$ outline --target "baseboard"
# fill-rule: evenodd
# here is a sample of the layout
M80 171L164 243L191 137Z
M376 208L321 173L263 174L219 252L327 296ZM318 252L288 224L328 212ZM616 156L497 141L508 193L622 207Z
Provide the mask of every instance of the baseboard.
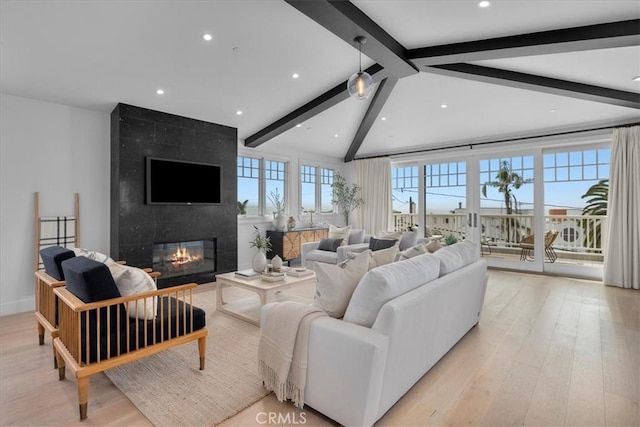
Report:
M35 311L35 300L33 296L32 297L14 301L0 303L0 316L2 316L19 313L31 311Z

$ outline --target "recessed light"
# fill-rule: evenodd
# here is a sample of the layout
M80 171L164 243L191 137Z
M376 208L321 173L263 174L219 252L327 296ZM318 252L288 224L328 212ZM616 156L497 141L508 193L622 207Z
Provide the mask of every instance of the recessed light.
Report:
M476 5L481 8L486 8L490 6L491 5L490 1L488 1L484 0L486 1L481 1Z
M338 138L340 136L338 134L334 134L334 138Z
M236 113L236 115L241 115L244 113L240 110L237 110Z
M298 124L294 127L299 128L301 127L301 124Z
M388 119L386 117L382 117L381 119L382 121L386 121Z
M297 73L293 73L292 76L293 79L297 79L299 78L299 74Z
M554 107L553 109L550 109L551 114L552 113L555 113L557 111Z
M211 41L213 38L214 37L210 34L206 33L202 35L202 39L206 41Z
M444 109L448 108L448 105L446 104L441 104L440 108Z
M166 92L162 89L157 89L156 92L158 95L162 95Z
M640 81L640 76L636 76L631 80L636 81Z

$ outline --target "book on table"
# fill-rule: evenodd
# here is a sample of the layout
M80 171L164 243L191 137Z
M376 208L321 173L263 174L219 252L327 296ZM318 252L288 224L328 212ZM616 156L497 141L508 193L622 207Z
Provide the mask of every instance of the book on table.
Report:
M261 278L261 273L257 272L256 272L252 269L248 269L246 270L242 270L235 272L235 277L248 280L257 279Z
M293 268L286 272L287 275L295 277L300 277L309 276L314 274L313 270L309 270L304 268Z

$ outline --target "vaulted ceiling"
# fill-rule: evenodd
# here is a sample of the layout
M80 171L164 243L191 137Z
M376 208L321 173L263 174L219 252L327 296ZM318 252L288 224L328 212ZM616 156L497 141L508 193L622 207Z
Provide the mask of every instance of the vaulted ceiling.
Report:
M369 156L640 122L640 82L632 79L640 75L640 1L492 1L490 7L480 8L477 1L357 0L351 1L103 1L4 1L0 2L0 89L3 93L107 112L121 102L237 127L240 140L248 147L266 146L285 151L301 150L348 160ZM364 102L347 97L346 80L358 68L357 34L369 39L363 47L363 68L368 68L376 83L374 94ZM214 37L210 42L201 38L206 32Z

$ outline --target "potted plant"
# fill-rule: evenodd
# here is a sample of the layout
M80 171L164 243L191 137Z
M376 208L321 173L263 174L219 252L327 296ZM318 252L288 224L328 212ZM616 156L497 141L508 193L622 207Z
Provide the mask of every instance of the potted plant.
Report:
M332 185L333 197L332 203L337 206L339 212L343 217L345 221L345 225L349 225L349 218L351 213L357 208L363 205L364 201L360 196L360 187L354 183L351 187L348 185L344 177L338 172L335 172Z
M242 216L246 215L246 207L249 201L250 200L246 200L243 202L237 201L237 203L238 215Z
M280 194L278 188L271 191L268 198L276 210L273 214L274 219L273 224L275 230L280 231L284 231L286 227L287 223L287 218L284 213L285 207L284 200L284 196Z
M269 237L264 236L260 231L257 226L254 225L254 239L249 242L252 248L256 248L258 249L252 260L252 267L254 271L259 272L263 272L266 268L267 264L266 253L271 251L272 245Z
M446 236L445 235L444 241L447 246L453 245L454 244L458 241L455 235L451 233Z

